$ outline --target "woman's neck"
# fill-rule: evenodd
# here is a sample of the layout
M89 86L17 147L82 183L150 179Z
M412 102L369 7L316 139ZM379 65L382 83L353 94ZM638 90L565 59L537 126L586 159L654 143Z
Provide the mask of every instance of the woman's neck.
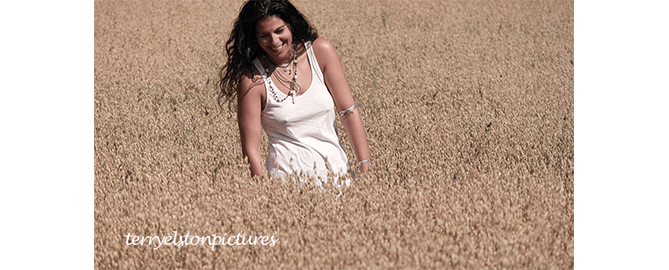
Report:
M290 64L293 59L293 52L291 51L284 59L280 59L271 57L269 55L265 54L265 58L273 64L273 65L278 66L285 66ZM298 57L301 53L301 51L303 47L302 44L298 43L299 44L295 44L294 51L295 49L296 57Z
M287 58L283 59L276 59L266 55L266 59L276 66L285 66L290 64L292 60L292 52Z

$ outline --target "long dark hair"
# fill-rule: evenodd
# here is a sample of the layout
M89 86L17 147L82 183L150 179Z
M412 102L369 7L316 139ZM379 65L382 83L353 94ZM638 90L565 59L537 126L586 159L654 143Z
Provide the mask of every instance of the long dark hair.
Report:
M218 104L222 107L225 102L231 105L237 95L238 85L242 75L246 74L252 74L252 61L256 58L265 54L264 50L258 44L256 33L256 29L258 22L268 17L275 16L287 23L292 33L293 43L299 42L314 41L318 36L317 32L300 12L287 0L249 0L242 7L238 17L236 19L228 41L226 42L227 62L222 68L220 72ZM230 105L228 109L233 109Z

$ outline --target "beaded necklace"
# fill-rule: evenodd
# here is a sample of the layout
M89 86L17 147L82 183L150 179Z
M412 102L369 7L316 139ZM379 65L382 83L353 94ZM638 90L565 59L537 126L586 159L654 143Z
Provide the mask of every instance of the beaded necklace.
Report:
M286 100L291 95L293 104L295 103L295 95L301 91L301 86L297 80L297 70L298 66L297 55L297 51L293 42L293 55L291 61L293 65L293 76L292 80L286 80L275 67L274 72L273 72L279 80L282 85L289 89L287 96L282 99L278 97L274 88L270 82L268 84L273 98L276 102L280 103ZM268 63L277 67L281 67L288 71L290 76L291 72L289 68L290 63L285 66L285 67L274 64L272 61L266 58ZM265 67L267 75L268 80L271 82L269 68ZM290 84L290 86L287 85L283 82L286 82Z

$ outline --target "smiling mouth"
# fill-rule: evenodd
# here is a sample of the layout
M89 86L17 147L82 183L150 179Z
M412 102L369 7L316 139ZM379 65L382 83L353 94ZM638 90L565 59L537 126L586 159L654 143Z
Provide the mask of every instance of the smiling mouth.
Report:
M283 44L276 47L271 47L272 50L275 51L275 52L280 50L283 46L283 45Z

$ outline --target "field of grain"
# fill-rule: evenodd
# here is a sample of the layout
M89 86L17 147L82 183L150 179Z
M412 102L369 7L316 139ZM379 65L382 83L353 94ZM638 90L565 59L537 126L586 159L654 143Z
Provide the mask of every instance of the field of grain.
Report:
M323 36L336 46L366 126L380 191L372 191L357 183L343 190L339 198L334 190L320 191L302 187L274 185L253 180L242 158L235 113L217 107L216 72L225 63L224 44L242 1L95 1L95 100L95 244L95 269L226 269L230 268L283 269L309 268L436 269L572 269L574 262L574 1L499 1L375 0L293 1ZM132 236L172 236L179 235L272 236L279 239L274 245L183 245L132 244ZM341 138L350 160L354 158L344 130L339 125Z

